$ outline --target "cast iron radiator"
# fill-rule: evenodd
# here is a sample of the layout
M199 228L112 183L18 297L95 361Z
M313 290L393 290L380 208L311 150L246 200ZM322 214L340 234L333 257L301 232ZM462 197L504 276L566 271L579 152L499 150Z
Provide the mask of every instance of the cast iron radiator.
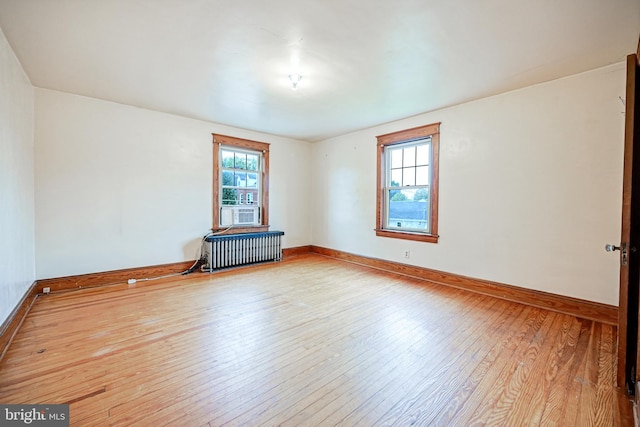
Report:
M281 231L269 231L265 232L221 235L213 235L205 238L204 247L204 254L206 258L206 264L202 266L202 271L210 272L215 270L237 266L272 261L280 261L282 257L281 237L285 234Z

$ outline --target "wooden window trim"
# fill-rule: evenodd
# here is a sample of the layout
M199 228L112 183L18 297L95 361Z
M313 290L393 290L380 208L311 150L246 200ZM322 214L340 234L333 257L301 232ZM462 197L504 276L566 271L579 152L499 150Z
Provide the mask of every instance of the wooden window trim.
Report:
M220 209L220 203L219 199L220 191L219 181L220 171L220 146L227 146L261 152L263 161L261 176L261 224L253 226L233 227L226 232L230 234L253 232L269 231L269 150L270 144L262 142L255 141L218 134L212 134L213 138L213 222L212 232L216 232L226 230L226 227L221 227L219 215Z
M376 210L376 236L434 243L438 243L438 191L439 175L438 171L439 165L439 136L440 122L378 136L377 137L377 159ZM432 161L431 170L432 178L429 192L431 221L430 228L430 233L425 233L384 229L384 220L385 201L384 192L386 173L385 147L398 144L405 143L424 138L431 135L432 153Z

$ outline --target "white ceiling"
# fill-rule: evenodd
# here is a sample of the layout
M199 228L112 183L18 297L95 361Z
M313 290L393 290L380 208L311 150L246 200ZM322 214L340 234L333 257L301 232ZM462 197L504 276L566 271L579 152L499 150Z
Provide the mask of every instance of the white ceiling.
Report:
M209 0L0 0L0 25L33 85L308 141L317 140L622 61L626 55L636 51L640 29L640 0ZM297 91L291 90L287 75L298 71L303 77Z

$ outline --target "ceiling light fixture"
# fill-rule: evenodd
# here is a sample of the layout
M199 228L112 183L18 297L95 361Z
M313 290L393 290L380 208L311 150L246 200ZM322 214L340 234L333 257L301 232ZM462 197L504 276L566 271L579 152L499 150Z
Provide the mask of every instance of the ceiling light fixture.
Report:
M297 90L297 87L299 83L302 78L302 76L298 74L290 74L289 77L290 80L292 85L292 90Z

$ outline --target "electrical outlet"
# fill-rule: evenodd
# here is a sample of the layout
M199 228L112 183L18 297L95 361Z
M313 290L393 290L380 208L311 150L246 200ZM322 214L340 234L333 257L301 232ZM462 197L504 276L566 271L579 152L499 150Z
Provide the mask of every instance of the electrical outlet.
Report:
M44 287L43 289L43 293L47 294L50 293L50 287Z
M406 259L410 258L410 252L409 250L405 250L404 253L404 258L408 258Z

